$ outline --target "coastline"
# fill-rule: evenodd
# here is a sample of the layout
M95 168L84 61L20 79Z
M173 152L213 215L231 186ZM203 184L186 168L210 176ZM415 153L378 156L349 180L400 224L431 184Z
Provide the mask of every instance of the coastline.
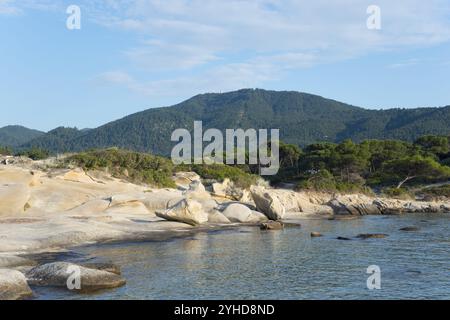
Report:
M57 169L41 170L33 164L24 166L0 165L0 268L26 273L37 264L26 257L52 252L61 252L74 247L107 243L120 243L144 241L159 241L188 236L200 232L247 226L258 226L271 220L296 223L303 219L351 219L366 215L388 215L412 212L421 213L450 212L450 202L435 202L409 201L374 197L358 194L346 195L311 192L297 192L286 189L273 189L258 185L249 191L242 192L240 200L235 199L236 190L229 190L228 182L216 183L211 190L206 190L194 173L183 173L175 178L178 189L156 189L127 182L100 172L85 172L80 169Z

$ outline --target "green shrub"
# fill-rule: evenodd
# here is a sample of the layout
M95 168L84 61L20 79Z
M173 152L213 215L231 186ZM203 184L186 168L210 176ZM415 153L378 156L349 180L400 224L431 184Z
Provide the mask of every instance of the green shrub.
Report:
M336 185L336 189L341 193L351 194L354 193L361 193L369 196L373 196L374 194L373 190L369 187L368 186L354 183L342 182L338 182Z
M387 187L382 190L382 194L387 197L403 200L407 200L413 198L413 197L409 191L407 189L403 188Z
M176 187L172 179L173 167L172 163L169 159L149 154L130 151L112 148L101 150L91 150L73 155L64 160L66 164L70 164L78 166L86 170L92 170L99 169L106 170L111 173L114 177L126 179L138 183L145 183L161 187Z
M27 150L21 151L16 155L21 156L25 156L33 160L42 160L46 159L50 156L50 152L47 150L39 148L32 148Z
M450 198L450 185L445 185L441 186L423 189L419 192L422 194L427 196L436 197L443 197Z
M308 190L324 192L334 192L337 190L336 185L336 181L333 175L326 169L322 169L316 173L311 174L302 180L297 183L296 190Z
M10 147L6 147L0 146L0 155L7 156L12 155L12 149Z
M213 179L222 182L226 178L227 178L234 182L236 186L240 187L245 189L256 183L259 177L256 175L251 174L236 166L232 166L221 164L214 164L210 165L202 164L195 165L181 165L176 167L176 171L195 171L198 175L204 179Z

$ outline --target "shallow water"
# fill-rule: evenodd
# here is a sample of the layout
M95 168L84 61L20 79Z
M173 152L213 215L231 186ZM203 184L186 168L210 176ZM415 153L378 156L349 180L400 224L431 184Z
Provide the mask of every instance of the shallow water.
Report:
M33 288L37 299L403 299L450 299L450 214L411 214L404 216L370 216L348 221L301 220L302 228L288 228L282 231L262 231L254 227L249 227L196 234L187 238L158 242L105 245L81 248L63 259L72 261L89 260L98 257L121 266L128 285L121 288L88 295L79 295L61 289ZM366 283L368 275L366 271L369 265L378 265L381 269L381 290L368 290ZM352 238L361 233L387 233L388 238L342 241L335 239L339 236ZM404 226L418 226L421 230L413 232L398 231ZM325 235L320 238L310 238L310 231L318 231Z

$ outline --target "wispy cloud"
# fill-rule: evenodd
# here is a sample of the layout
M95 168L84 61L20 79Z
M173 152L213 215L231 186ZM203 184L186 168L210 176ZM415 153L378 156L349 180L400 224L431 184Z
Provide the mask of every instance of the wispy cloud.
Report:
M161 94L171 91L194 93L201 91L225 90L246 86L259 86L278 79L298 69L311 67L320 64L346 60L382 51L432 46L450 41L450 2L446 0L378 0L376 4L382 8L382 30L368 30L366 26L367 8L373 0L306 1L292 0L226 0L79 0L84 16L95 23L112 31L128 32L136 43L121 51L130 63L126 66L116 66L121 72L106 70L99 78L108 83L122 84L133 91L148 95ZM0 0L0 11L45 7L50 1L26 0L22 1ZM412 59L393 64L389 68L397 68L415 65L419 62ZM68 1L56 1L60 6Z
M18 15L23 13L27 10L40 10L51 11L62 10L63 6L63 1L59 0L0 0L0 15Z
M407 60L392 64L391 63L388 67L392 69L402 68L414 66L418 65L420 62L420 60L418 59L413 58Z
M20 13L21 11L19 8L14 5L15 0L0 0L0 15L16 15Z

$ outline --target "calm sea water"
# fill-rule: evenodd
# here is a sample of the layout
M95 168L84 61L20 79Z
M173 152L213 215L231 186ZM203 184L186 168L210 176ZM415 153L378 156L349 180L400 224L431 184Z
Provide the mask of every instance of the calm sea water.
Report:
M60 289L34 288L37 299L403 299L450 299L450 214L422 214L401 216L370 216L348 221L301 220L302 227L269 232L250 227L196 234L190 237L168 241L94 246L79 249L64 260L88 260L97 256L120 265L128 284L124 287L88 295L78 295ZM381 270L381 290L368 290L366 283L368 276L366 272L369 265L378 265ZM352 238L360 233L387 233L389 238L342 241L335 239L339 236ZM398 231L402 226L417 226L421 230L414 232ZM310 231L318 231L325 235L320 238L310 238Z

